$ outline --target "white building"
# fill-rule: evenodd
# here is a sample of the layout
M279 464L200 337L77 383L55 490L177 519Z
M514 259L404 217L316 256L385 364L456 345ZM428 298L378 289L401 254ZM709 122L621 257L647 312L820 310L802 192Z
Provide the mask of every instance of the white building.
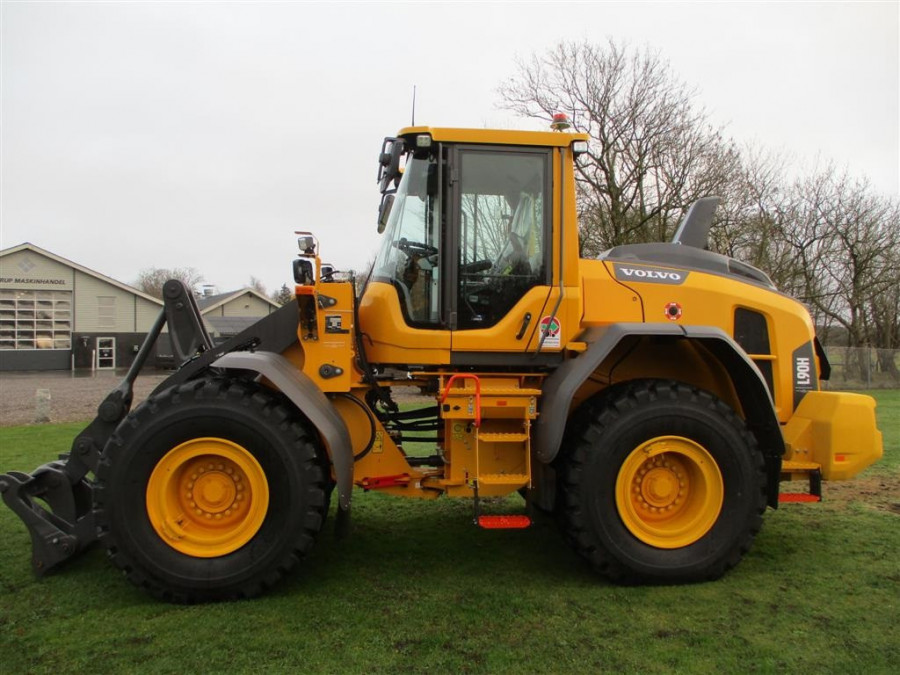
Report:
M162 306L161 301L138 290L29 243L0 251L0 371L21 370L51 370L92 367L111 368L129 365Z
M129 366L163 305L161 300L32 244L23 244L0 251L0 371L57 370L76 368L113 368ZM277 310L278 305L253 289L198 298L197 302L213 340L223 340L243 330L260 317ZM167 335L163 335L148 359L147 367L174 367Z

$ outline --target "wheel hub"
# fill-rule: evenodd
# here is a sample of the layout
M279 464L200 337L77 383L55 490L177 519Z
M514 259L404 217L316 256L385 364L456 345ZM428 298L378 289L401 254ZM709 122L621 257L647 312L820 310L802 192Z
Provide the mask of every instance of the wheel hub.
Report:
M165 542L180 552L197 557L212 557L224 555L238 549L251 539L262 525L268 506L268 485L264 472L252 454L242 447L225 439L203 438L189 441L178 446L164 456L152 473L147 488L147 509L151 524Z
M722 478L714 459L705 448L692 440L679 437L658 437L644 443L630 453L621 467L616 484L616 501L620 516L624 524L632 534L645 543L661 548L678 548L692 544L706 534L716 521L722 505L724 490Z
M669 511L683 503L683 498L687 489L686 474L674 461L670 461L664 454L645 461L639 470L634 480L635 491L640 508L652 512Z
M230 516L239 509L245 498L245 477L239 467L228 461L210 462L205 458L200 458L185 470L184 489L188 508L196 515L219 520Z

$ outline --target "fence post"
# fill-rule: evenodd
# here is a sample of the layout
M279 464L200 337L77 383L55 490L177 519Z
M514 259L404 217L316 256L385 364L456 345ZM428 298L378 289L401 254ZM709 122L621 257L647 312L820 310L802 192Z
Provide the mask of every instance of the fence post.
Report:
M872 371L871 352L871 348L866 348L867 360L867 388L871 388L872 384Z

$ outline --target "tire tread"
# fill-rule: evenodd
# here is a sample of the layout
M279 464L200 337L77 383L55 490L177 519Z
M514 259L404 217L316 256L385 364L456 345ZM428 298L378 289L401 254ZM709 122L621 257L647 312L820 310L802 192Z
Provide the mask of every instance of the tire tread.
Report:
M279 394L270 391L255 383L225 379L201 379L174 386L148 399L125 418L104 449L98 467L94 506L99 538L108 558L132 584L165 601L184 604L197 602L242 599L260 595L292 571L311 550L325 517L326 458L323 451L318 452L306 422ZM126 444L140 437L143 427L162 411L190 402L208 402L215 399L234 402L257 413L259 417L277 427L280 433L292 438L292 444L300 451L301 470L307 477L307 511L300 520L302 527L295 532L293 543L264 570L238 585L222 590L172 588L168 584L142 569L124 547L120 546L110 526L110 510L116 507L109 495L115 493L109 482L113 467L124 453Z
M738 563L751 546L762 525L766 502L766 478L763 453L759 450L754 436L748 431L741 418L722 401L704 390L678 382L661 380L639 380L611 388L585 403L574 415L557 462L562 498L560 519L565 537L576 550L597 571L617 583L666 583L710 580L718 578ZM752 516L727 554L692 576L673 578L664 574L650 576L633 571L603 546L592 533L582 495L587 473L585 467L594 448L604 442L604 431L639 407L656 402L697 404L719 417L740 435L750 450L758 489L753 497Z

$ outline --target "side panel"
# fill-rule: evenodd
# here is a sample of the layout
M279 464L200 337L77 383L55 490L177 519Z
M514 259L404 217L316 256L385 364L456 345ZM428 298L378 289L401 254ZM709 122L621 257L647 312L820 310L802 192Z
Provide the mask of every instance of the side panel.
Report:
M401 311L397 290L389 284L372 280L367 286L359 306L359 318L368 360L373 363L424 365L444 365L450 362L450 331L408 327Z
M315 325L311 327L302 318L297 337L303 353L295 365L301 368L319 390L326 392L348 392L359 374L354 370L355 357L355 330L353 306L354 300L352 284L347 282L317 284L315 296L302 296L297 299L301 303L309 302L315 312ZM301 311L301 318L306 315Z
M769 369L776 414L781 423L787 423L804 392L818 389L815 362L811 341L815 333L809 313L795 300L757 283L747 282L733 276L662 264L651 264L636 260L604 260L610 276L640 299L646 322L669 322L688 331L702 330L706 327L715 327L730 335L735 333L736 312L745 310L756 314L765 321L770 349L767 354L751 354L755 360L769 364L761 367ZM586 309L586 319L599 312Z

